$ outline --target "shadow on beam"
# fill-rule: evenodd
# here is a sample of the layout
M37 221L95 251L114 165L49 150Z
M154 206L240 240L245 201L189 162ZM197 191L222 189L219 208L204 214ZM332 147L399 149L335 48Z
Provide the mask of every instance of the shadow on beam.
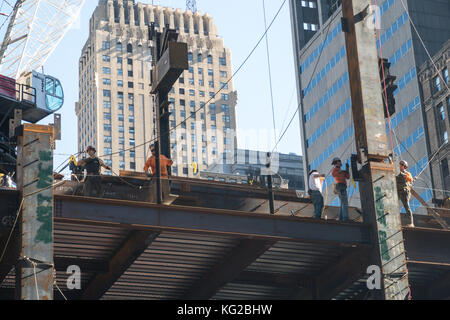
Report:
M220 289L222 287L237 277L248 266L277 242L271 241L265 241L244 239L221 261L206 274L196 283L192 287L182 299L195 300L204 300L211 299Z

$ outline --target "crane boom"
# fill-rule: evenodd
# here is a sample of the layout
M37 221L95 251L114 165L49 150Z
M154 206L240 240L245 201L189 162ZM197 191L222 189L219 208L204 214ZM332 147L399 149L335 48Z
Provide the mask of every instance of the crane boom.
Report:
M197 10L196 0L186 0L186 9L191 11L191 12L195 13Z

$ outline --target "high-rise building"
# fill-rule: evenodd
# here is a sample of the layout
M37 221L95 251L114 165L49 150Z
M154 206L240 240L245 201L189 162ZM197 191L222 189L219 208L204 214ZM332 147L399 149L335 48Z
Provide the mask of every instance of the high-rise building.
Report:
M290 0L297 82L304 164L305 172L315 169L326 174L330 172L332 157L340 157L343 161L349 161L351 153L355 153L354 133L345 42L341 21L342 13L340 0ZM410 164L410 170L413 175L420 173L428 161L428 147L425 137L427 133L417 73L419 68L428 58L424 48L409 18L413 21L427 48L432 54L436 53L450 36L450 2L446 0L381 0L370 2L377 5L380 19L379 37L377 37L377 47L384 57L389 59L391 74L397 76L398 89L394 92L396 103L396 112L391 118L391 135L387 121L386 126L389 141L391 136L395 153ZM430 170L426 169L415 184L417 190L426 201L432 201ZM359 193L356 186L349 189L350 205L359 205ZM328 203L334 205L339 204L334 195L328 198ZM414 211L421 205L414 199L411 204ZM329 189L334 181L329 175L326 180ZM327 194L333 194L330 188Z
M153 22L158 32L167 27L179 31L179 42L187 42L189 50L189 69L182 74L169 95L170 104L171 158L175 161L172 170L173 175L193 176L191 164L196 162L200 169L206 168L220 154L235 143L228 143L224 134L227 129L234 130L236 126L235 110L237 95L233 88L230 50L225 48L223 39L218 37L216 27L210 15L146 4L137 3L133 0L100 0L90 20L89 29L89 37L82 50L79 62L79 100L76 104L76 112L78 120L78 151L85 150L88 145L95 145L98 153L115 172L122 170L142 171L146 160L150 155L148 142L155 140L155 109L153 97L150 93L152 61L152 47L156 44L149 39L149 26Z
M205 170L199 172L200 177L204 179L226 182L244 184L248 184L250 180L254 180L256 185L258 179L262 184L266 183L266 176L260 176L266 167L267 159L267 152L242 149L236 149L231 158L228 154L223 154L221 158L215 163L211 165ZM304 172L302 164L302 157L293 153L288 154L278 153L274 153L272 157L272 168L275 172L273 175L274 186L278 188L285 182L284 188L299 191L305 191L304 176Z
M450 131L450 93L448 89L450 86L449 76L450 64L450 40L448 40L443 47L433 58L433 63L430 61L425 62L419 70L419 75L424 101L423 106L424 106L428 129L428 142L430 150L429 156L431 163L431 172L435 189L434 198L440 200L444 200L450 197L450 173L449 169L450 153L449 135Z

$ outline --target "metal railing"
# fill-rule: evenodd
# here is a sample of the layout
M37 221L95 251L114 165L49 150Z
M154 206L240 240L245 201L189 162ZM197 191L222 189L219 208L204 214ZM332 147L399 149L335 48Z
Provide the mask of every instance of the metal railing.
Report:
M16 83L9 83L3 79L0 82L0 96L7 97L7 98L15 100L19 102L25 102L31 104L36 104L36 89L30 86L24 84Z

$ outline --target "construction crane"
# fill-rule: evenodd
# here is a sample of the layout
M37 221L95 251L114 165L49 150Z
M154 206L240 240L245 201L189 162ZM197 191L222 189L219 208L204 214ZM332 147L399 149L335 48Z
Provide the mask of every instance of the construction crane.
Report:
M85 0L17 0L9 16L9 24L0 48L0 74L17 80L24 72L30 72L39 68L44 64L50 55L58 45L73 23L78 17Z
M186 0L186 10L189 10L193 13L195 13L197 10L196 0Z
M20 124L22 120L33 123L37 122L60 109L64 102L64 95L61 83L55 78L38 72L62 39L73 23L78 17L85 0L16 0L14 6L10 4L11 10L9 14L2 11L1 15L6 17L0 28L7 24L3 39L0 44L0 171L4 174L10 174L14 172L16 159L15 145L12 137L14 133L14 127ZM61 119L55 114L55 118Z

